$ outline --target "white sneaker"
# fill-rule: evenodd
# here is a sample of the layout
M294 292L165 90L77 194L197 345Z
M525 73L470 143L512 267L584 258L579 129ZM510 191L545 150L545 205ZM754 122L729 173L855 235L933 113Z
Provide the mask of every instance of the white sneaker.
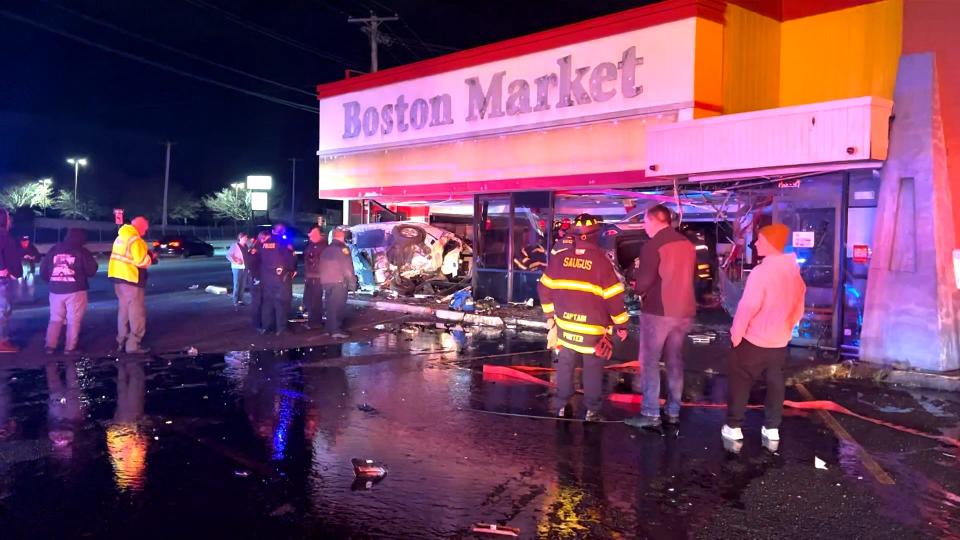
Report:
M721 432L722 438L733 441L739 441L743 439L743 436L741 428L732 428L726 425L724 425Z
M762 438L771 441L780 441L780 436L778 428L772 428L768 429L764 427L761 431Z

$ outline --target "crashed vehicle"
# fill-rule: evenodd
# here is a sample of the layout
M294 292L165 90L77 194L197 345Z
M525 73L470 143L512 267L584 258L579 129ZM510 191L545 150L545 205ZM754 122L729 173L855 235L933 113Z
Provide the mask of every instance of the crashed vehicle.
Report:
M350 227L350 245L361 292L374 292L380 290L392 290L401 295L448 293L471 278L472 266L472 249L467 241L446 230L419 222L405 221L356 225Z

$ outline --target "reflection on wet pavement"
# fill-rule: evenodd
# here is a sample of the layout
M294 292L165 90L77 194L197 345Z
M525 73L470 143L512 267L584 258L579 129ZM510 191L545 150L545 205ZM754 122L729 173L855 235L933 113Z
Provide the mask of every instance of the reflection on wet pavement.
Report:
M50 362L35 369L0 370L0 530L4 538L162 538L203 536L241 538L329 537L468 538L474 522L516 526L523 538L718 538L851 537L896 538L949 535L960 523L957 458L935 462L928 457L957 450L844 418L844 423L898 481L892 488L874 483L850 446L839 442L807 414L795 411L784 420L785 443L776 452L761 447L758 412L748 415L747 438L737 454L726 450L718 434L725 410L684 408L680 431L646 432L615 423L601 425L486 414L479 411L546 417L547 405L543 386L507 381L483 381L483 363L551 366L541 335L493 332L430 324L387 324L373 341L286 351L239 351L220 356L141 361L111 359ZM726 378L715 373L688 373L686 395L692 401L723 403ZM946 430L957 417L949 404L919 396L910 409L940 417ZM384 478L356 478L351 459L373 459L389 468ZM875 403L869 389L849 393L850 402L867 401L893 415L907 404ZM608 373L607 392L630 392L631 373ZM637 411L611 402L605 414L616 421ZM828 462L826 472L813 468L815 455ZM845 392L825 385L815 392Z

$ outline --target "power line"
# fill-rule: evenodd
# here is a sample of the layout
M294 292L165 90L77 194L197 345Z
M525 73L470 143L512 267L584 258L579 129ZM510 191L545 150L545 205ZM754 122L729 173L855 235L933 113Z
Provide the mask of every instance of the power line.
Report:
M202 0L184 0L184 1L197 7L204 8L218 13L225 18L238 25L271 38L277 41L288 45L322 58L343 64L347 66L356 67L353 62L337 55L316 49L295 39L285 36L260 25L249 21L229 11L209 3Z
M421 37L407 22L405 18L400 18L400 21L407 30L413 37L424 49L433 52L432 49L444 50L448 52L453 52L461 50L457 48L425 42ZM385 10L397 13L396 10L377 0L370 0L376 5ZM405 38L397 38L402 42Z
M143 36L110 23L71 9L59 4L54 4L54 7L94 24L107 28L124 35L150 44L163 49L179 54L188 58L260 81L309 96L315 96L315 93L269 79L238 69L201 57L197 55Z
M229 89L251 96L256 97L281 105L318 114L318 109L299 103L242 88L226 83L188 72L121 50L72 34L5 10L0 10L0 15L19 22L35 27L111 53L167 71Z
M399 20L398 16L388 17L378 17L371 12L368 18L356 18L352 17L348 18L348 22L353 23L359 23L364 25L364 31L368 34L371 54L371 61L370 68L371 72L378 72L378 46L381 41L385 41L384 37L380 34L379 27L381 23Z

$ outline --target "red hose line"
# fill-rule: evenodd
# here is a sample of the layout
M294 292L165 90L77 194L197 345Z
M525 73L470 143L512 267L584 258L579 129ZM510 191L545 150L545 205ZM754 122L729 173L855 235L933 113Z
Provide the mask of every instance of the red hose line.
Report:
M821 410L843 414L867 422L899 431L903 433L922 437L960 448L960 439L941 435L937 435L856 413L832 401L825 400L797 402L799 401L784 400L784 407L801 410ZM548 387L554 386L554 384L534 376L529 373L541 373L547 371L555 371L551 368L544 368L532 366L503 366L483 364L483 376L485 381L521 381ZM641 404L643 395L614 393L607 396L610 401L620 404ZM710 408L726 408L726 404L702 402L683 402L683 407ZM617 366L607 366L607 368L633 367L622 364ZM751 405L750 409L762 409L763 405Z

